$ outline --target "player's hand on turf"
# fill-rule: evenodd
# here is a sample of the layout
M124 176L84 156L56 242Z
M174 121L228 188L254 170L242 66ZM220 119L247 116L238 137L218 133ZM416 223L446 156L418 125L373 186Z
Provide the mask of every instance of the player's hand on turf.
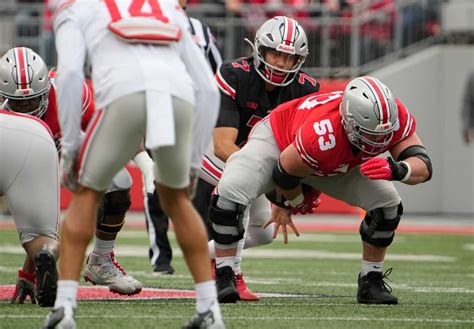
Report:
M63 149L61 153L60 166L60 177L61 185L74 193L76 191L78 183L78 152L71 152Z
M292 221L291 214L291 209L282 208L272 204L272 214L270 219L265 222L262 228L268 227L272 223L274 223L274 227L273 238L275 239L281 226L283 232L284 242L286 245L288 242L288 226L293 230L297 237L300 235L298 230Z
M35 292L35 288L36 274L29 274L25 272L20 268L18 271L18 276L14 293L10 300L11 304L23 304L27 297L30 297L31 303L36 304Z

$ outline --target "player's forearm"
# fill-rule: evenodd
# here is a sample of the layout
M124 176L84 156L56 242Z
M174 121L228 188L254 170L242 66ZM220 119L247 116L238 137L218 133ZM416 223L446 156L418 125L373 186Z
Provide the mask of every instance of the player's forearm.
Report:
M73 153L81 147L81 139L80 135L81 131L82 99L82 88L84 80L83 66L85 58L85 44L81 34L75 27L73 22L66 20L56 31L56 45L58 57L57 74L55 78L57 87L57 94L58 112L62 135L61 143L63 149Z
M425 182L428 178L430 174L426 164L425 163L425 162L420 159L416 157L411 157L402 161L406 162L405 163L409 164L411 169L411 173L409 179L404 183L410 185L414 185Z
M234 153L240 150L238 146L233 143L220 143L216 144L215 142L215 146L214 153L216 157L217 157L224 162L227 162L228 158Z

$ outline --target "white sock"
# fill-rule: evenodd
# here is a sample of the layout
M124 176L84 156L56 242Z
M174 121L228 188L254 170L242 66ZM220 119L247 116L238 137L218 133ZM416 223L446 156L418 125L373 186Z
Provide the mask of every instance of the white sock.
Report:
M196 309L197 313L203 313L209 310L212 305L217 302L217 293L214 279L210 281L208 281L195 284L196 300Z
M55 309L64 306L71 306L76 309L77 303L77 291L79 283L78 281L70 280L58 280L57 285L57 294L54 306Z
M242 272L241 270L242 254L243 248L244 250L245 239L241 239L238 243L236 254L234 258L234 264L233 269L234 267L234 273L238 274L238 273Z
M227 257L216 257L216 268L221 268L227 266L231 267L233 270L234 266L234 256L229 256Z
M96 237L95 240L94 249L93 251L98 254L108 254L112 252L114 248L115 243L115 239L111 240L103 240Z
M210 259L214 259L216 258L215 251L215 247L214 240L210 240L208 243L208 247L210 258Z
M382 272L383 262L373 262L362 260L362 275L364 276L368 274L366 273L373 272Z

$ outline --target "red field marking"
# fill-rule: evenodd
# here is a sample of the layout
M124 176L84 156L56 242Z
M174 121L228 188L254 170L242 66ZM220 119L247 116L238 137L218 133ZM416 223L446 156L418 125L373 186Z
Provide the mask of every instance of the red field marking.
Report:
M138 294L131 296L124 296L110 292L107 287L97 287L79 286L77 296L79 300L129 300L152 299L188 299L196 297L194 291L188 290L166 289L145 288ZM9 300L14 293L15 285L0 285L0 300Z

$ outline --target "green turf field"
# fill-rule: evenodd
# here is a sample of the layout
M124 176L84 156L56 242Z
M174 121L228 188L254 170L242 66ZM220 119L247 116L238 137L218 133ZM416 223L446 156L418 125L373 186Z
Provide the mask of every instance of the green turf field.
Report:
M228 328L420 328L474 328L474 236L452 235L398 234L385 263L384 268L393 267L391 286L400 303L396 306L370 306L357 304L355 297L357 286L357 276L360 266L360 241L357 233L305 233L299 239L291 235L289 245L283 245L280 238L270 245L248 252L242 267L248 284L254 292L269 293L296 294L291 297L266 297L255 303L241 303L221 306ZM194 301L189 299L169 299L165 300L121 301L80 301L77 315L78 328L178 328L191 317L194 311ZM146 287L192 289L193 284L177 248L173 262L176 272L174 276L160 277L153 276L146 256L147 241L145 231L127 228L120 237L116 254L120 263ZM48 310L31 304L13 305L4 300L0 302L0 328L39 328ZM14 284L17 269L22 262L23 257L17 239L16 230L0 230L0 285ZM175 239L171 236L175 248Z

